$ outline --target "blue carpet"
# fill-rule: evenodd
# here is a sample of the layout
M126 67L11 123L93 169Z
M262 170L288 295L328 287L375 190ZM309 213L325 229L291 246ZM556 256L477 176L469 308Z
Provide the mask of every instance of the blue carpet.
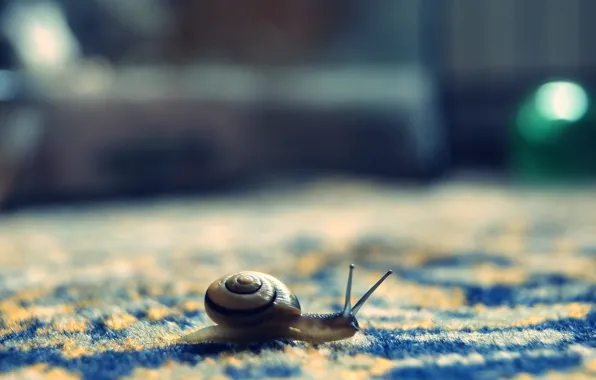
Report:
M446 184L421 193L363 183L321 183L292 194L255 194L232 198L169 200L131 204L100 204L83 207L28 210L0 217L0 378L33 378L40 376L56 379L174 378L255 379L267 378L348 379L389 378L411 379L586 378L596 378L596 198L593 191L538 192ZM317 345L288 341L236 346L225 344L180 345L175 339L210 323L203 306L204 290L220 275L239 270L257 270L275 275L294 290L305 312L332 312L342 308L348 263L356 263L353 291L355 300L387 269L395 271L358 314L362 331L349 340Z

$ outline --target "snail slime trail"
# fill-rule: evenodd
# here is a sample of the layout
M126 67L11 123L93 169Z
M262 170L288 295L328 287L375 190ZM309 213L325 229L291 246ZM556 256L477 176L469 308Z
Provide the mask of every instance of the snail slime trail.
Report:
M244 271L224 276L211 283L205 295L205 309L209 317L216 325L200 329L181 338L182 341L189 343L243 343L281 339L287 339L315 343L331 342L352 337L360 330L356 315L367 300L392 272L388 271L362 296L354 306L351 305L351 292L354 267L352 263L349 268L344 307L340 312L329 314L314 314L302 313L298 298L284 283L272 276L261 272Z

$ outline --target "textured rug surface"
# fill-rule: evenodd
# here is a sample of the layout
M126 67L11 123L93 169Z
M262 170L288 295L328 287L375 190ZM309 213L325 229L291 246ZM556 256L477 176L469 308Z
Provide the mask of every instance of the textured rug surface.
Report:
M25 211L0 217L0 378L104 379L283 378L328 379L404 378L461 379L596 378L596 189L545 193L463 185L444 185L426 190L395 189L362 183L323 183L277 194L264 193L226 198L173 200ZM363 331L348 340L314 346L286 340L240 347L223 344L188 345L175 342L181 335L212 323L204 311L203 294L210 283L225 273L249 269L270 273L286 283L298 296L304 312L333 312L342 308L349 263L356 263L353 291L356 300L388 269L395 271L361 310L358 318Z

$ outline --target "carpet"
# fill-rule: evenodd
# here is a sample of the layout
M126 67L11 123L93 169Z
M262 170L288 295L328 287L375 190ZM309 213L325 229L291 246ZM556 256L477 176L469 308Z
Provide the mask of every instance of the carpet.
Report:
M596 378L596 189L538 191L467 183L448 183L421 189L348 181L324 181L289 189L194 199L166 199L23 210L0 216L0 378L105 379L255 379L264 378L351 379L382 378L422 379L571 378ZM181 335L211 324L203 305L204 292L211 282L225 273L250 269L272 274L288 285L298 297L304 312L326 313L341 310L349 264L354 263L353 299L357 300L388 268L394 271L360 311L358 318L362 331L347 340L316 345L285 340L239 346L224 344L189 345L176 342Z

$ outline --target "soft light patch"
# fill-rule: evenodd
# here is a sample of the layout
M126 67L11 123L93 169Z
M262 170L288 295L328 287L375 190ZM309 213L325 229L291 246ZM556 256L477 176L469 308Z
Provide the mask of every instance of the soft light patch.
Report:
M515 285L523 283L527 278L527 272L521 267L515 267L503 268L497 265L490 263L485 263L474 267L474 279L477 284L488 286L498 284Z
M458 287L444 287L429 285L425 285L404 281L399 279L395 276L390 276L383 285L378 288L372 296L370 302L374 299L381 299L388 304L398 306L419 306L433 308L448 309L461 307L465 305L466 301L466 297L463 290ZM379 272L372 272L362 276L362 280L359 280L358 288L364 289L378 280L380 276ZM370 305L366 305L362 308L361 315L367 315L367 309L371 309L372 303ZM352 289L357 289L355 285ZM395 289L400 289L396 293Z
M88 355L93 354L86 346L80 344L77 340L70 338L66 338L63 342L62 348L61 350L64 357L70 359L77 358Z
M204 306L204 302L191 300L193 301L186 301L181 304L182 309L185 311L190 312L203 311L205 310Z
M231 378L223 373L224 369L219 363L212 358L208 357L194 366L177 363L168 363L160 368L154 369L138 368L129 376L124 377L124 379L133 380L150 380L173 379L178 379L182 380L189 379L202 378L214 380L230 380Z
M525 251L526 247L524 240L525 236L521 234L519 235L514 234L502 236L484 238L481 247L489 251L495 252L499 252L502 254L516 255L520 253Z
M88 322L84 320L71 319L67 319L67 320L55 322L53 325L57 331L67 333L84 333L88 325Z
M77 380L81 378L78 374L73 373L60 368L51 368L46 364L35 364L15 372L4 374L0 374L0 380L15 380L19 379L40 380Z
M376 329L393 330L401 330L424 329L429 330L438 326L432 321L427 321L405 322L368 322L368 324Z
M576 303L571 303L568 307L568 311L569 315L571 318L580 319L584 318L594 309L593 305Z
M454 342L465 343L475 347L490 346L504 348L508 348L536 343L547 344L556 344L570 339L571 335L567 333L562 333L552 329L543 329L545 330L503 331L499 331L483 333L479 332L443 332L422 334L407 338L409 340L423 343L440 342Z
M587 111L588 105L588 98L584 89L576 83L564 81L557 81L544 84L538 90L535 97L536 105L539 112L545 117L552 120L563 120L571 122L577 121L584 116Z
M55 317L55 316L69 314L73 312L73 306L66 304L51 306L37 306L23 307L19 305L12 300L8 300L0 303L0 314L5 325L9 328L17 328L21 323L25 323L33 319L45 320L48 321Z
M515 327L530 326L536 325L546 321L548 319L544 316L539 316L535 315L528 318L511 323L511 325Z
M329 258L321 253L317 251L313 251L299 258L296 262L294 266L295 270L297 274L303 276L308 277L321 270L321 268L324 268L326 263Z
M423 288L416 292L419 296L415 298L415 304L424 307L444 309L448 309L460 307L464 305L466 301L465 295L462 289L458 288L423 287Z
M147 312L147 318L150 320L154 321L158 321L163 319L167 316L171 314L171 310L165 307L157 306L159 307L151 307Z
M78 319L68 317L66 318L57 320L46 326L37 329L37 334L41 335L45 334L56 333L54 332L71 334L74 333L84 333L86 329L89 324L89 322L80 318Z
M109 328L115 330L120 330L129 327L138 321L138 319L131 315L127 313L123 313L123 314L111 316L104 320L105 325Z

